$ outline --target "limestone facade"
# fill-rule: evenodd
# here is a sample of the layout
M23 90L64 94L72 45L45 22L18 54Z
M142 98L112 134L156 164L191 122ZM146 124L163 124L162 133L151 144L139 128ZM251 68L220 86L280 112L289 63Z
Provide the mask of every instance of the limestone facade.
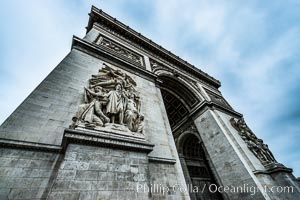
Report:
M162 199L243 199L247 200L296 199L300 196L299 181L292 175L292 170L277 162L264 142L257 138L243 120L242 115L234 110L218 90L221 85L219 81L183 60L97 8L92 7L86 35L83 39L74 36L71 51L51 73L41 83L0 127L0 199ZM240 188L240 191L224 191L224 187ZM273 191L274 187L289 190L284 192Z

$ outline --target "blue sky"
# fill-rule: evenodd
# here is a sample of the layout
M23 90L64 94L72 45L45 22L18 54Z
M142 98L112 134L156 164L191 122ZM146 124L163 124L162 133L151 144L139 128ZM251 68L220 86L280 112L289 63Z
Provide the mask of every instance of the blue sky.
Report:
M0 124L4 121L13 111L65 56L70 51L72 35L83 37L88 20L88 13L92 5L102 9L109 14L206 72L213 76L222 82L221 91L230 104L239 112L243 114L250 128L268 144L278 161L294 169L296 176L300 176L300 76L300 0L264 1L257 0L249 1L219 1L189 0L181 1L155 0L151 1L133 0L100 0L96 1L80 0L74 1L46 0L42 1L34 0L21 1L7 0L0 2L0 22L1 26L0 63Z

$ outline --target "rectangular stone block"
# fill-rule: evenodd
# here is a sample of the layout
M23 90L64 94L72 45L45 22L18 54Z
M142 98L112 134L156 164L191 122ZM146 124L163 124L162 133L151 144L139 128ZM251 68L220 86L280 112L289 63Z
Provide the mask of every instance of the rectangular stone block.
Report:
M70 190L91 190L92 186L92 182L88 181L70 181Z
M40 178L47 177L51 177L53 174L53 170L43 169L33 169L30 174L29 177L42 177Z
M90 189L95 190L117 190L118 188L118 183L115 181L92 181L92 188Z
M71 192L52 192L49 196L48 200L75 200L75 199L77 200L79 197L79 192L73 191Z
M118 195L117 191L98 191L97 194L97 199L105 200L109 200L118 199Z
M98 178L98 171L90 171L78 170L76 171L76 175L75 179L78 180L97 180Z
M8 197L8 199L18 199L22 200L29 199L27 200L31 199L35 199L37 197L39 190L35 189L12 189L9 194Z
M75 179L76 171L77 170L68 170L60 169L58 172L57 179L61 179L70 180Z
M95 170L104 172L108 170L109 165L107 163L99 162L91 162L89 166L89 170Z
M89 168L89 164L88 162L74 161L64 161L61 166L60 168L62 169L73 170L87 170Z
M98 180L101 181L112 181L116 180L116 173L112 172L98 172Z

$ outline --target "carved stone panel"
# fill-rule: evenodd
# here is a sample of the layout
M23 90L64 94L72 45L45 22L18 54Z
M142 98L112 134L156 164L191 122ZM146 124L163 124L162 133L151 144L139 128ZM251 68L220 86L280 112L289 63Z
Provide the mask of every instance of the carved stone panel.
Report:
M101 35L99 35L95 42L96 44L102 46L111 50L115 53L122 56L124 58L141 67L145 68L143 57L140 55L113 41Z
M206 92L209 96L212 102L213 102L224 107L232 110L232 108L226 101L223 97L216 94L206 89L205 90Z
M79 106L78 110L73 118L73 122L69 127L75 129L79 127L87 129L98 130L111 130L128 133L143 133L144 117L141 113L141 101L139 93L136 89L136 82L128 75L120 70L116 70L104 63L103 68L99 70L98 74L92 75L89 81L88 87L84 88L84 103Z
M270 164L277 163L272 153L269 149L267 144L264 144L262 139L257 138L256 136L248 126L244 120L243 118L236 120L233 118L230 119L231 124L238 132L241 137L245 142L247 146L251 151L261 162L265 166Z

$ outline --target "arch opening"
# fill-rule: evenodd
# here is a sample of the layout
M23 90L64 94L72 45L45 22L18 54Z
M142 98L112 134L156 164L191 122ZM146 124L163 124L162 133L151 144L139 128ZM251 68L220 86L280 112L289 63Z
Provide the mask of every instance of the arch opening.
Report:
M167 75L162 75L159 77L162 82L163 82L163 88L167 88L170 91L177 95L178 98L183 100L184 104L190 109L194 107L199 101L199 99L196 94L193 93L191 89L190 89L177 78L172 77Z
M200 199L211 200L221 200L223 199L221 194L216 192L217 193L212 193L207 189L202 191L202 189L208 187L213 184L217 185L214 177L211 170L204 150L202 146L199 138L195 134L197 133L189 133L180 139L184 141L179 142L180 147L177 147L179 150L180 159L183 170L184 169L185 173L184 173L187 184L191 184L190 188L198 188L199 192L193 193L190 192L191 199L195 199L196 200Z
M164 103L167 113L170 125L172 130L173 130L176 125L187 116L189 112L187 108L182 101L178 97L168 90L162 89L161 91Z
M178 78L174 77L170 75L165 74L159 76L160 81L162 81L162 83L160 87L164 103L167 113L170 125L172 130L173 130L186 118L195 105L197 105L200 101L200 99L190 87L192 86L187 85Z
M197 131L195 130L191 132L185 131L179 134L173 132L173 135L176 142L176 146L185 178L189 188L197 187L200 192L194 193L190 192L191 199L196 200L200 199L215 200L221 200L223 199L220 193L211 193L207 190L202 192L202 187L207 187L211 184L216 184L216 182L209 165L207 158L208 157L202 146L200 137ZM200 100L192 90L178 79L165 75L160 77L163 83L160 88L169 121L172 131L177 130L182 125L186 126L185 121L190 124L189 120L186 119L193 108Z

